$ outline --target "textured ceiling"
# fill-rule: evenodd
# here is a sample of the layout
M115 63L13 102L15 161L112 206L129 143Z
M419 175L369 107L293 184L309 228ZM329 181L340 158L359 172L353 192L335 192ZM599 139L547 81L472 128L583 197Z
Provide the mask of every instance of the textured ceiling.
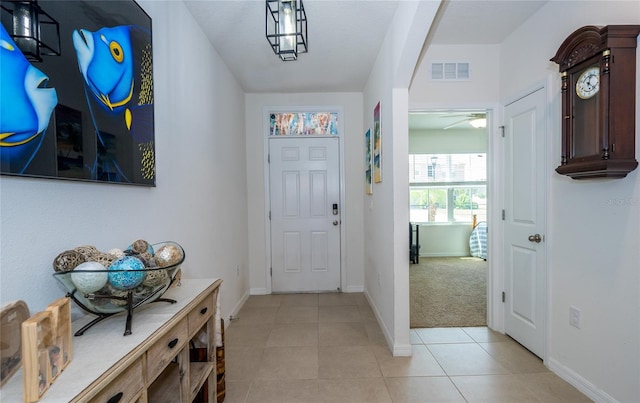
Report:
M300 55L297 61L283 62L273 53L265 37L265 2L256 0L183 0L186 5L221 57L236 77L246 92L362 92L382 42L399 2L404 0L304 0L308 23L309 52ZM494 1L472 0L450 0L442 3L431 37L431 44L468 44L499 43L547 1L508 0Z
M431 43L440 45L453 44L499 44L510 34L547 2L539 0L534 1L524 0L453 0L444 1L439 11L436 25L433 30Z
M297 61L283 62L273 53L265 36L265 1L202 1L184 0L187 6L206 34L217 51L247 92L303 92L362 91L387 29L397 6L397 1L345 1L305 0L304 4L308 21L308 53L300 54Z

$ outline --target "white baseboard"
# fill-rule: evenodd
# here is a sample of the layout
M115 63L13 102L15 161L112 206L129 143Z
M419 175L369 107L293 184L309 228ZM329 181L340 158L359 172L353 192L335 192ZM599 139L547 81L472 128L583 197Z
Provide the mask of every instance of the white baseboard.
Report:
M229 317L225 318L225 328L229 327L233 322L234 321L230 318L233 317L238 317L238 314L241 309L245 303L248 299L250 295L249 293L245 293L236 304L231 311L229 315Z
M408 357L412 356L412 348L411 344L398 344L394 345L392 353L394 357Z
M548 368L561 378L573 386L588 397L598 403L618 403L618 400L609 395L578 374L574 371L552 358L548 360Z
M373 311L377 321L385 338L388 347L394 356L412 356L412 349L411 345L397 344L399 345L394 344L391 334L384 324L382 320L381 316L377 308L372 302L372 300L366 291L363 291L366 298L369 304Z
M374 314L384 336L388 346L392 352L393 350L393 342L389 332L387 328L385 327L380 314L368 293L364 290L364 294Z
M269 293L266 288L251 288L250 291L250 295L268 295Z
M346 293L359 293L364 292L364 286L349 286L343 291ZM266 295L270 294L267 290L266 288L251 288L250 291L250 295Z
M466 257L470 255L466 254L460 254L460 252L451 252L449 253L429 253L421 254L420 253L419 258L438 257Z

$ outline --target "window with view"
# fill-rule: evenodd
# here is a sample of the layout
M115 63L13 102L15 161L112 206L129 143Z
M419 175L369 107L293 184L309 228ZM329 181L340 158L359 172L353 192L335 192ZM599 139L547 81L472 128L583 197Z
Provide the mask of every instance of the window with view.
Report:
M475 215L477 222L486 221L487 216L486 179L486 153L480 154L410 154L409 158L410 206L410 221L418 223L472 223Z

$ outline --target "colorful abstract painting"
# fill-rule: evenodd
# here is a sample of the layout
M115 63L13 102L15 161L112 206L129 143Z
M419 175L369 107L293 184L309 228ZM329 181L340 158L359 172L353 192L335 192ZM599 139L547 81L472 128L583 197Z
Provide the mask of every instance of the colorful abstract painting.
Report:
M367 129L365 133L365 194L369 195L373 194L372 177L372 149L371 130Z
M269 136L306 136L310 135L325 136L333 136L338 135L338 112L298 112L292 113L288 112L286 113L274 113L270 114L270 127Z
M25 41L13 39L12 2L3 3L0 54L2 65L0 72L0 174L155 186L155 152L152 38L151 19L134 0L91 1L71 0L41 2L40 7L60 23L60 56L43 56L42 62L29 62L19 47Z
M381 150L381 127L380 118L381 110L380 103L379 101L374 109L374 131L373 140L374 144L373 149L373 174L374 182L378 183L382 182Z

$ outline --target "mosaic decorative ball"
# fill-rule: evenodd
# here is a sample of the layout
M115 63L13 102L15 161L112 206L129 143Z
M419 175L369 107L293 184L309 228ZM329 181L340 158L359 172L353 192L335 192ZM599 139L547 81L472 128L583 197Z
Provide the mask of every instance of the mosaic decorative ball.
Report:
M109 267L108 280L113 287L120 290L127 290L138 286L144 279L146 274L143 262L138 258L131 256L126 256L113 261Z
M183 259L183 255L182 251L178 246L171 244L166 244L157 250L154 256L156 263L158 267L168 267L174 265L178 263Z
M79 291L85 294L93 293L99 290L105 286L108 280L108 275L104 266L97 262L84 262L77 266L70 276L73 283L77 289Z

